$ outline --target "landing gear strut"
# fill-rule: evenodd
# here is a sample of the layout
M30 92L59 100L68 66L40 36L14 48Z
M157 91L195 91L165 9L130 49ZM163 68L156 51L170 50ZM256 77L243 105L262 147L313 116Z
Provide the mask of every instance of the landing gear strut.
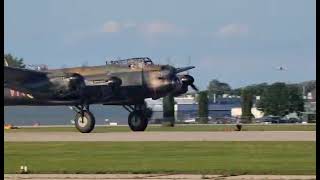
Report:
M75 127L82 133L89 133L94 129L95 125L95 119L94 115L90 112L89 105L84 106L82 105L80 106L75 106L74 110L76 111L76 115L74 120L75 122Z
M123 106L126 110L130 112L128 119L128 124L131 130L134 131L143 131L147 128L149 119L150 119L152 115L152 111L145 106L147 105L143 104L142 105L138 104L140 105L128 106L130 105L125 105Z

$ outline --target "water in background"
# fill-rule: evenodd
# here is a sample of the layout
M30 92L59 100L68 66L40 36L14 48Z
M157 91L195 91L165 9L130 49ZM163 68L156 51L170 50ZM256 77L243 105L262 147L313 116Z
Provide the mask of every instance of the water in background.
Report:
M36 124L45 125L71 125L72 120L75 116L75 112L66 106L11 106L7 107L4 107L4 123L11 124L19 126L24 125L32 125ZM111 122L116 122L121 125L128 125L127 121L129 113L121 106L111 106L93 105L89 107L96 119L96 124L99 125L109 124ZM185 120L195 119L197 116L197 110L185 109L176 112L176 122L181 122ZM231 117L231 114L230 110L212 110L208 112L210 117ZM163 118L163 111L154 111L150 123L161 123L161 119ZM108 119L108 121L105 120Z
M67 106L10 106L8 107L4 107L4 122L7 123L19 126L24 125L32 125L38 123L41 125L70 125L76 113ZM93 105L89 107L91 111L95 116L96 120L96 124L107 124L106 119L109 119L108 123L111 122L116 122L119 124L127 124L127 121L129 113L121 106L111 106ZM162 112L155 112L153 115L153 119L162 118Z

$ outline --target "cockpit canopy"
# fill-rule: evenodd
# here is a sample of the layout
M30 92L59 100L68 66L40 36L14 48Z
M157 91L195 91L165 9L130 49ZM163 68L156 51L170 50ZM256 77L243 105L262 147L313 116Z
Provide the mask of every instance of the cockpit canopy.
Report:
M116 65L153 65L153 63L151 59L147 57L140 57L136 58L132 58L120 60L107 61L106 64L109 65L109 64Z
M48 70L48 66L45 64L27 64L26 67L28 69L39 71L44 71Z

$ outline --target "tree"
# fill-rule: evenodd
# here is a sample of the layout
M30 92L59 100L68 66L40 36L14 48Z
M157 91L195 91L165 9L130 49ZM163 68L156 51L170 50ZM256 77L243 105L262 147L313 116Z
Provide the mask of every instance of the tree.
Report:
M24 61L23 58L14 57L14 56L9 53L10 54L4 54L4 58L7 62L9 66L14 67L25 68L25 65L23 61Z
M251 111L253 104L253 94L251 90L247 88L243 88L241 92L241 99L242 115L242 120L249 123L254 116L253 115Z
M265 90L268 86L268 84L266 83L262 83L260 84L256 84L245 87L250 90L253 95L257 96L261 96Z
M230 93L231 92L231 88L229 84L221 82L216 79L215 79L211 81L210 82L208 88L208 94L210 99L213 99L214 98L214 94L218 96L220 96L226 93Z
M274 83L266 88L266 89L263 93L260 100L257 105L258 109L263 111L266 115L283 116L289 113L289 93L288 88L285 83Z
M241 96L241 94L242 88L235 88L237 89L233 89L230 91L230 95Z
M199 118L198 121L202 123L208 123L208 92L206 91L201 91L200 93L199 91L198 100L198 104L199 106L198 110L198 114Z
M162 125L165 126L173 127L175 123L174 110L174 104L175 104L174 100L174 96L170 95L169 95L163 98L163 120L164 118Z
M289 112L303 112L304 110L304 102L302 93L302 89L297 85L288 85L288 92L289 98L288 96L289 105L288 103Z
M312 80L310 81L306 81L298 84L298 86L303 90L304 88L304 92L305 94L303 95L308 95L306 94L316 88L316 80Z

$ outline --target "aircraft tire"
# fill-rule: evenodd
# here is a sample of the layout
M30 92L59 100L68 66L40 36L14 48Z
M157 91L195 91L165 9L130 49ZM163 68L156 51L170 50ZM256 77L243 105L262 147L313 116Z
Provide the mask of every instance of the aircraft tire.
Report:
M129 126L132 131L145 131L146 127L147 129L148 123L148 118L144 115L143 111L134 111L130 113L128 118L128 122Z
M91 112L87 111L82 112L84 113L83 121L82 122L82 117L80 112L76 114L75 121L75 125L78 130L82 133L89 133L94 129L95 125L95 119L94 115Z

